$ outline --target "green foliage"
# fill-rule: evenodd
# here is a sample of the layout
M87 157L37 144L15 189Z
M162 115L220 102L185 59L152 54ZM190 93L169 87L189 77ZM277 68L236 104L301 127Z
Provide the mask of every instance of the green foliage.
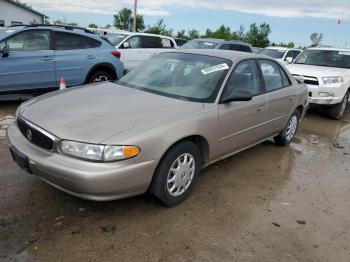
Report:
M257 47L261 47L263 48L269 46L270 42L268 37L271 32L270 25L266 23L261 24L258 27L255 23L250 25L250 27L249 31L245 34L244 39L245 42L249 43L253 46Z
M172 36L173 34L173 29L167 29L167 25L165 23L163 19L159 19L156 23L157 24L152 25L148 25L146 30L144 31L147 33L157 34L161 35Z
M311 46L314 47L318 46L321 42L323 39L323 34L321 33L312 33L310 37L312 44Z
M230 27L223 25L221 25L216 31L212 31L209 29L207 29L205 33L202 37L207 38L212 38L230 40L238 40L240 39L238 34L235 32L231 31Z
M90 28L98 28L98 26L96 24L92 23L87 26Z
M115 15L114 16L114 26L119 29L129 31L132 29L134 19L132 14L133 14L132 10L128 8L123 8ZM142 15L137 15L136 20L136 31L143 31L145 28L144 20Z

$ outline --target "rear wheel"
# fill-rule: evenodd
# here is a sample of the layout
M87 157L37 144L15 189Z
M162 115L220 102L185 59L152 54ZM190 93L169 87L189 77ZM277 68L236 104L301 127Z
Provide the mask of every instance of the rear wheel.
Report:
M297 132L299 125L300 114L298 110L296 110L292 115L288 121L287 125L284 130L282 130L278 136L274 137L274 143L280 146L288 146L295 136Z
M329 113L328 113L331 118L338 120L344 115L347 105L349 101L349 92L348 92L343 99L342 102L331 107Z
M170 207L178 204L185 200L192 191L194 187L201 168L201 159L199 150L197 146L191 142L187 141L184 141L171 148L162 159L157 168L149 191L154 195L165 205Z
M110 73L103 71L98 71L94 73L93 73L89 80L89 83L97 83L107 81L112 81L113 79L112 75Z

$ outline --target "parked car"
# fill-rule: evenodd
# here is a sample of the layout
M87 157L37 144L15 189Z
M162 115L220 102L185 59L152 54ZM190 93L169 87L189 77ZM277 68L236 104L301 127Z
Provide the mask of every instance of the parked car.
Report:
M251 45L240 41L227 41L219 39L210 39L202 38L200 39L195 39L188 42L181 47L181 49L220 49L225 50L238 51L250 53L254 53Z
M89 87L58 91L26 102L20 106L17 112L17 121L8 127L8 139L13 157L20 166L57 188L78 197L101 201L118 199L140 194L149 191L167 206L173 206L181 202L190 194L194 187L201 168L271 138L279 145L284 146L289 144L296 134L299 122L303 116L307 105L307 89L305 85L297 82L285 68L272 59L246 53L217 50L182 50L160 54L131 71L116 83L109 82L99 83ZM274 74L264 74L260 68L267 64L275 68Z
M291 63L295 60L302 51L303 50L293 48L289 48L272 46L270 47L268 47L260 51L259 54L269 56L281 62L286 64Z
M108 33L106 36L111 43L116 47L120 55L120 59L124 64L126 72L131 70L145 61L158 54L164 52L168 51L172 49L177 49L177 45L175 41L172 37L165 36L152 34L129 32L126 31L122 32Z
M184 39L178 38L174 38L175 41L177 45L177 47L179 47L183 45L189 41Z
M296 78L301 79L308 86L309 92L309 101L311 106L321 106L326 108L329 116L335 119L340 119L343 115L349 102L350 82L350 49L326 48L311 48L306 50L296 59L294 63L288 66L289 69Z
M36 92L40 93L45 91L56 90L59 86L61 77L64 77L67 86L72 86L108 80L115 80L123 76L124 68L114 47L97 35L87 30L65 26L33 25L0 28L0 94L31 92Z
M257 54L263 50L265 48L256 47L252 47L253 49L253 53L256 53Z

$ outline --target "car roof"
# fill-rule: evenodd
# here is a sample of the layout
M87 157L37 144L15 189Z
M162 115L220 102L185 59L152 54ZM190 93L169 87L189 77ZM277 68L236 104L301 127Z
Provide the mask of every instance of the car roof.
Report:
M312 47L314 48L309 48L306 50L319 50L334 51L349 52L350 52L350 49L346 48L342 48L330 47Z
M208 38L196 38L198 39L189 40L192 41L206 41L216 43L224 42L226 40L222 39Z
M237 40L226 40L228 41L223 41L222 44L238 44L247 46L252 47L251 44L247 43Z
M154 36L164 38L173 39L175 38L163 35L154 34L148 33L136 32L132 32L120 30L116 31L109 31L108 34L118 34L133 35L150 36Z
M262 58L270 60L274 60L270 57L256 54L237 51L228 50L214 49L178 49L180 50L175 50L170 52L181 53L191 54L204 55L211 56L226 59L228 59L234 62L237 62L237 60L241 60L251 58Z

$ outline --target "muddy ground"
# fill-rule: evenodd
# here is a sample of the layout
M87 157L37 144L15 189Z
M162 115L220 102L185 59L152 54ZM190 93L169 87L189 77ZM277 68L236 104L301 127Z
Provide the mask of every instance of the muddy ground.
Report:
M346 262L350 261L350 114L348 111L343 121L330 120L317 112L308 113L294 142L290 147L282 148L267 142L203 170L195 190L188 200L174 208L163 208L154 199L146 195L124 200L104 203L85 201L65 194L44 183L40 179L26 174L12 161L5 136L6 126L13 121L17 103L0 104L0 261L269 261L329 261Z

